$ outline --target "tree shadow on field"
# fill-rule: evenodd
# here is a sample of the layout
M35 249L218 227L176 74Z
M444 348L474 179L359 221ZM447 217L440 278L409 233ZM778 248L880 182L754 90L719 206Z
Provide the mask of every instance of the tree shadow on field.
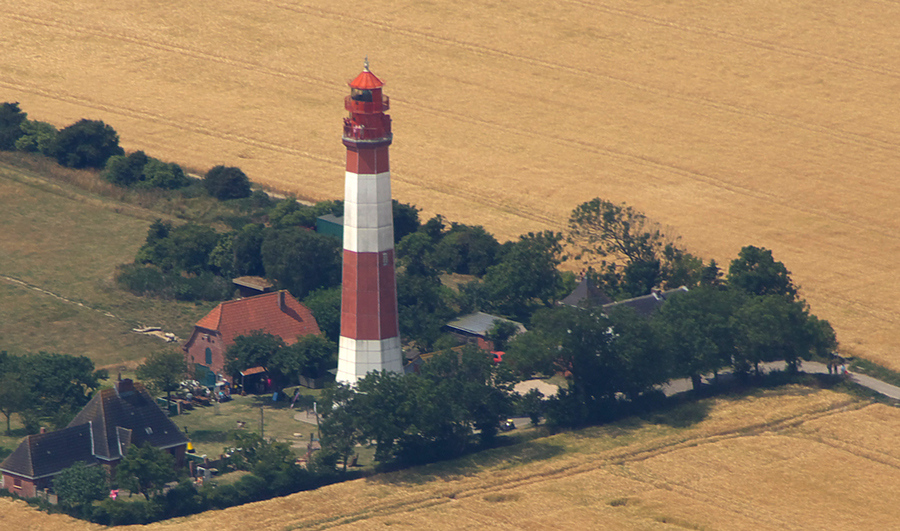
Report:
M475 448L473 453L451 460L424 465L368 477L367 481L375 483L403 486L412 485L419 485L438 480L446 481L478 475L488 468L508 469L527 464L551 459L564 453L565 449L559 446L539 441L529 441L522 443L479 451Z
M686 428L694 425L706 419L714 405L714 401L710 400L694 400L684 400L679 403L674 403L658 411L644 415L643 420L653 424L661 424L675 428Z

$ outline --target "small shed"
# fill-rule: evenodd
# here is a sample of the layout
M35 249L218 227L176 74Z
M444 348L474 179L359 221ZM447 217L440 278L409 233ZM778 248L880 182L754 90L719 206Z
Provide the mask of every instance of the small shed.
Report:
M490 351L494 350L494 344L485 337L498 320L514 324L518 330L517 334L527 331L525 326L518 322L481 312L476 312L461 317L447 324L444 328L460 342L477 344L481 348Z
M241 276L243 277L234 278L233 283L238 287L240 296L242 298L250 297L271 292L274 288L273 284L264 278L256 276Z
M343 216L336 216L332 214L327 214L317 218L316 223L316 232L320 234L325 234L334 236L342 240L343 238Z

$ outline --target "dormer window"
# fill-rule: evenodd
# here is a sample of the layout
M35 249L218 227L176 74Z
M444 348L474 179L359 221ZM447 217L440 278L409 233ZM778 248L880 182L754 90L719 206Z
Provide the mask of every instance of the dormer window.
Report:
M151 427L145 427L145 432L149 435L151 435L153 432Z

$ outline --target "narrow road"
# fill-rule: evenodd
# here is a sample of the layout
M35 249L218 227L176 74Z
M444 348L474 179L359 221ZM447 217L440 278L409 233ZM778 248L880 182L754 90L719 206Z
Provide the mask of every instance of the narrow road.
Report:
M851 373L847 376L852 382L895 400L900 400L900 388L869 376L861 374ZM672 381L661 387L666 396L670 396L692 390L692 384L690 378L672 380ZM827 374L828 370L826 365L820 362L808 361L801 364L801 371L810 374ZM760 365L764 371L781 370L785 369L785 362L768 362ZM703 377L703 383L712 384L714 379L712 375L707 375ZM718 377L730 377L730 372L721 372Z

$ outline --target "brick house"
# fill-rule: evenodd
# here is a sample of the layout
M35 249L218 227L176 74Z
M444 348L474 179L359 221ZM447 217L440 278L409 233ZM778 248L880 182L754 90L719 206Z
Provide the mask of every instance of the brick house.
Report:
M278 336L288 345L296 343L298 337L309 334L319 334L320 330L311 312L286 291L282 290L275 292L221 303L197 323L190 337L183 346L186 363L194 372L194 377L204 385L214 385L219 377L230 381L231 377L225 373L225 352L238 336L247 335L256 330Z
M110 471L125 454L130 444L140 446L146 443L173 453L178 467L182 467L188 439L159 407L141 383L125 379L117 382L113 389L104 389L96 393L92 399L65 429L27 436L14 451L0 465L2 487L22 497L34 497L39 491L51 487L54 475L80 461L88 465L106 466Z

